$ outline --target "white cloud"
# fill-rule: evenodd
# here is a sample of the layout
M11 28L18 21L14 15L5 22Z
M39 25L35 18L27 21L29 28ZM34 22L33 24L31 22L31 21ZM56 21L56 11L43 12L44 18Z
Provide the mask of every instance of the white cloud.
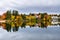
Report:
M60 6L60 0L0 0L0 10L1 12L0 13L5 11L9 9L17 9L18 7L21 8L30 7L28 6L33 7L31 6L35 7L35 6L39 7L44 6L42 7L49 6Z

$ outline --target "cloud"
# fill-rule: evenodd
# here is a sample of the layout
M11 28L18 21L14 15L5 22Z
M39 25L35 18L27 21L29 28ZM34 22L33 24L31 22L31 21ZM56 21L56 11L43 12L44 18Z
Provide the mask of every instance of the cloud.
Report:
M41 6L39 5L44 6L56 6L60 5L59 2L60 4L60 0L8 0L10 1L6 0L1 0L0 3L0 7L8 5L9 6L17 6L17 5L22 7L25 6L23 7L28 6Z
M11 9L14 10L12 9L21 10L22 9L22 11L26 11L23 9L21 8L32 7L47 7L54 6L52 7L59 6L60 6L60 0L0 0L0 13L2 13L6 11L7 10ZM38 8L38 10L39 10L39 9ZM49 11L50 11L50 10L49 9Z

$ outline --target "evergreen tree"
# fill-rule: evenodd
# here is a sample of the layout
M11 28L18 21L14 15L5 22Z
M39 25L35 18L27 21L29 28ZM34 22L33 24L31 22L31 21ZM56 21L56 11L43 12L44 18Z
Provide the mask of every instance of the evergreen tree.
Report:
M9 9L6 13L6 20L10 20L11 18L11 11Z

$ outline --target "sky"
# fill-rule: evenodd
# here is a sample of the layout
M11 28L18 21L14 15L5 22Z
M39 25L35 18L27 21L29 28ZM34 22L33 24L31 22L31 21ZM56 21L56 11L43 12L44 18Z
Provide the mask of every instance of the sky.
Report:
M23 13L36 12L41 12L54 13L58 13L59 15L60 11L60 0L0 0L0 14L4 14L2 13L5 12L8 10L18 10L19 12L20 14L20 12Z

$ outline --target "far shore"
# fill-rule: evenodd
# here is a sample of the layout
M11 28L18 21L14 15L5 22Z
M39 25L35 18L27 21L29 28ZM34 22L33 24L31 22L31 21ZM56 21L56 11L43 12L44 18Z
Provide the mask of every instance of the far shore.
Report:
M6 22L6 20L0 20L0 24L2 22Z

